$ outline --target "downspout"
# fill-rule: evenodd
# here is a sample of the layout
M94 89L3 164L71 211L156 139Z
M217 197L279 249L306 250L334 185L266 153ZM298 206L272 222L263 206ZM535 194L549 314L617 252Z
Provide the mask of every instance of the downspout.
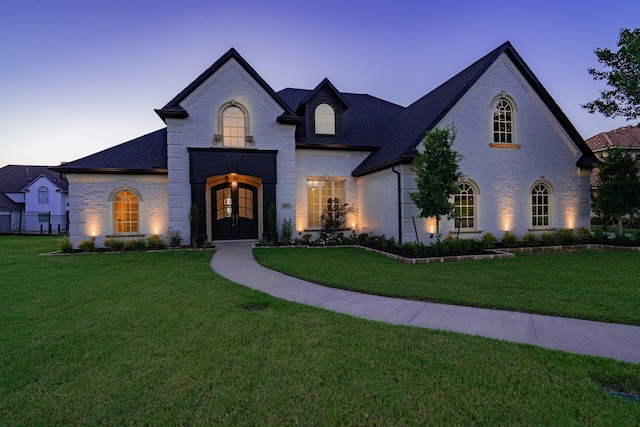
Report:
M398 214L398 225L399 235L398 242L402 244L402 224L401 193L401 174L395 170L395 163L392 167L392 171L397 175L397 192Z

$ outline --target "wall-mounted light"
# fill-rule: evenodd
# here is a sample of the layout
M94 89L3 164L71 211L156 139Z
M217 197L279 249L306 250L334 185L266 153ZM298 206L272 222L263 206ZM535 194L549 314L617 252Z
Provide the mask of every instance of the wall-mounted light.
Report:
M232 188L234 188L234 189L238 187L238 183L235 179L231 182Z

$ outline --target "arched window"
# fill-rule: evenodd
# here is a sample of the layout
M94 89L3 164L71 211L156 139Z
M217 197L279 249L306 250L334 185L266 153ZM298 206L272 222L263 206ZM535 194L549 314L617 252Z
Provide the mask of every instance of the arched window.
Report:
M246 138L246 119L244 111L236 105L230 105L224 109L222 116L223 140L224 146L235 147L244 147Z
M320 134L335 135L335 112L333 108L327 104L321 104L316 107L315 112L315 133Z
M116 194L113 201L114 207L114 213L115 233L136 233L139 229L139 209L138 196L131 191L125 190L117 193Z
M549 196L550 192L548 186L542 183L539 183L534 185L531 191L532 207L532 227L548 227L550 224L549 205Z
M38 188L38 203L41 204L48 204L49 202L49 190L46 186L42 186Z
M513 143L513 108L510 102L504 98L499 98L493 112L493 143Z
M454 214L455 228L463 230L466 229L475 229L476 225L476 200L474 187L468 183L461 183L459 187L459 192L454 195Z

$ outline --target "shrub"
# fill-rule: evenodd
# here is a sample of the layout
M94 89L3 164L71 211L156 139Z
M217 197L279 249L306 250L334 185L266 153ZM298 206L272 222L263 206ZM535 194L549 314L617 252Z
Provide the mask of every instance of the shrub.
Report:
M269 227L269 238L271 244L275 244L277 241L277 214L275 204L272 203L269 207L267 211L267 219Z
M121 251L125 249L125 244L124 240L120 239L112 238L108 238L103 241L103 245L109 250L116 251Z
M167 231L167 239L170 247L174 248L180 246L182 240L180 231L172 229L169 227Z
M575 244L576 241L576 237L572 229L559 229L556 234L558 240L560 244L565 245L571 245Z
M517 247L518 245L518 239L516 234L509 231L506 231L503 236L502 239L502 244L503 246L508 248Z
M524 245L529 246L536 246L540 243L537 237L534 233L525 233L522 237L523 243Z
M428 250L426 244L421 242L406 242L402 244L401 249L407 254L413 257L426 257Z
M554 246L559 244L559 239L557 235L553 233L549 232L543 232L541 235L541 241L543 245L548 246Z
M347 228L346 222L349 214L353 214L357 212L357 208L350 206L346 203L340 205L337 198L332 200L335 202L330 202L327 209L323 213L320 218L321 222L321 238L325 239L328 237L339 233Z
M483 235L482 240L486 249L490 249L495 247L495 242L496 244L497 239L492 233L488 232Z
M593 237L591 232L587 227L583 226L580 226L576 231L576 238L579 243L590 243Z
M159 236L158 235L154 235L147 238L147 244L149 248L149 249L156 250L160 250L165 249L167 245L166 244L164 240Z
M73 245L71 241L69 236L65 236L60 238L57 240L58 251L65 253L69 253L73 252Z
M444 241L442 241L438 239L433 245L433 249L436 256L441 256L439 257L447 256L450 252L450 246Z
M189 222L190 226L190 241L192 246L195 247L197 246L198 234L199 214L199 210L197 205L193 204L190 208L188 215Z
M472 252L477 254L481 254L487 249L485 241L482 239L471 239L471 248Z
M292 220L290 219L285 219L282 223L282 244L287 245L291 244L292 240L293 229L292 228Z
M362 233L357 236L358 244L364 246L368 246L370 235L367 233Z
M82 241L78 244L78 245L81 250L85 252L92 252L96 250L95 241L94 239L86 239Z
M616 236L615 241L616 245L627 246L632 246L634 245L636 240L636 236L634 234L630 233L624 233L624 234Z
M125 248L126 250L135 251L141 251L146 249L147 245L147 241L143 238L130 238L125 241Z

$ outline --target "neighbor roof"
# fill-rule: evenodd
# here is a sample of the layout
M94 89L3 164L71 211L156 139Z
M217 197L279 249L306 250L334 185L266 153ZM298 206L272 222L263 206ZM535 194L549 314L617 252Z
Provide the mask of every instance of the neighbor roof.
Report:
M626 126L610 131L600 133L586 140L587 145L594 151L598 151L605 150L611 147L631 148L640 149L640 125L636 126Z
M132 140L75 161L50 168L55 171L66 173L96 172L105 173L146 173L167 174L167 130L164 128Z
M17 193L21 192L35 180L43 175L56 185L63 191L68 191L68 181L59 175L61 174L51 171L49 166L19 165L8 165L0 169L0 193Z
M8 209L13 210L15 209L19 209L23 206L20 204L15 202L10 198L4 194L0 192L0 209Z

